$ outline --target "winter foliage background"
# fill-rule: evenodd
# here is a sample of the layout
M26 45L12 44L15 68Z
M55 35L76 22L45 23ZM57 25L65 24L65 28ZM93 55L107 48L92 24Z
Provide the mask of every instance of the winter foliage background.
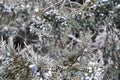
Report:
M120 0L87 0L82 4L68 0L0 0L0 76L1 80L119 80L120 78L120 21Z

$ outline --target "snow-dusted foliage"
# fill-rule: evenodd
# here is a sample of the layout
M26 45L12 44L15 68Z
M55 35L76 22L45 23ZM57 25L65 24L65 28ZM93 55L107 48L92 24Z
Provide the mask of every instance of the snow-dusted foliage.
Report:
M82 4L68 0L0 0L0 79L7 80L119 80L120 78L120 22L119 24L120 18L120 2L116 0L87 0Z

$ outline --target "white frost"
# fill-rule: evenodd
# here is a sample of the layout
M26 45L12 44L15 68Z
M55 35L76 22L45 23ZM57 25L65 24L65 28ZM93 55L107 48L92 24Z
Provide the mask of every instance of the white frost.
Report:
M114 8L116 9L120 9L120 4L119 4Z

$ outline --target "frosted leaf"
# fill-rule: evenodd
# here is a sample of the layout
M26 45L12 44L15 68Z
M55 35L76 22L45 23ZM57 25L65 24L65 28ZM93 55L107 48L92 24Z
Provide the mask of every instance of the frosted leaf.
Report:
M85 52L87 52L89 50L85 48L84 51Z
M78 57L77 60L80 61L81 59L82 58Z
M39 12L39 8L37 7L35 7L34 12Z
M8 27L6 26L3 28L6 30L8 30Z
M52 72L50 71L48 71L48 75L51 76L52 76Z
M24 5L20 5L21 8L25 8L25 6Z
M96 62L89 61L88 65L91 66L95 66L96 64Z
M28 66L30 67L28 68L32 68L37 65L32 64Z
M114 8L116 9L120 9L120 4L119 4Z
M103 2L107 2L109 0L100 0Z
M101 71L103 69L99 68L98 67L98 71Z
M102 13L99 15L104 16L104 14Z
M36 18L39 20L41 20L41 18L37 16Z
M88 73L85 73L85 76L88 76Z
M26 8L29 8L31 6L28 4L27 3Z
M92 67L88 67L89 73L93 72L92 71Z
M114 12L115 11L110 11L108 12L113 14Z
M87 76L85 79L86 80L90 80L90 77Z
M86 0L86 3L88 3L92 0Z
M95 3L93 6L90 7L95 9L97 5Z
M9 52L5 55L8 57L10 57L10 53Z
M8 12L8 13L12 12L10 7L6 6L5 10L4 11L4 12Z
M45 80L42 78L40 78L40 80Z
M40 76L40 72L37 72L36 75L39 76Z
M94 77L94 80L99 80L99 78L98 77Z
M107 35L106 32L101 32L103 33L98 33L100 34L96 37L95 42L96 40L96 44L100 44L102 46L104 44L104 40L105 40Z
M45 77L47 78L52 75L49 73L45 73Z

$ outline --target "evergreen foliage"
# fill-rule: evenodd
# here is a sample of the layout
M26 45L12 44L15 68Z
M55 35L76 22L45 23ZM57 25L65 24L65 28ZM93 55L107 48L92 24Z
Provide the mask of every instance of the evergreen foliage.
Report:
M69 0L0 0L0 78L3 80L119 80L120 78L120 38L120 0L86 0L80 4L76 2Z

